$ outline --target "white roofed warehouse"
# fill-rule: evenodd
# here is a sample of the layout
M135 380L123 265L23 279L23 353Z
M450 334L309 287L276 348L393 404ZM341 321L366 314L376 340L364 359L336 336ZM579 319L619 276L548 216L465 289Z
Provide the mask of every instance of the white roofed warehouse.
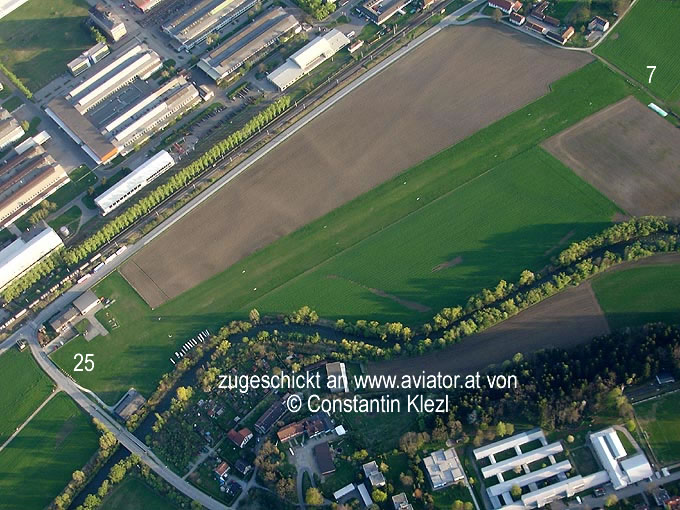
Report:
M216 82L224 79L263 50L278 43L282 36L292 32L298 33L301 29L300 22L292 15L279 7L271 10L246 26L203 57L197 66Z
M343 33L336 29L333 29L316 38L288 58L286 62L271 73L267 77L280 91L284 90L302 77L310 72L331 57L341 49L351 42Z
M156 178L173 166L175 162L171 156L167 151L161 151L136 169L94 200L95 204L100 208L102 215L106 215L139 191Z
M28 241L25 241L21 238L17 239L0 252L0 289L4 289L11 281L23 274L44 257L56 249L63 246L62 240L56 232L51 228L47 228Z

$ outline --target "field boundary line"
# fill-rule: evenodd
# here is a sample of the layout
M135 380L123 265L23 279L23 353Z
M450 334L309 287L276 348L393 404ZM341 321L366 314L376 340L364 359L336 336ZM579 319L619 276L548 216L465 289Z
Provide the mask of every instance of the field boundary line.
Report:
M27 418L15 431L0 447L0 454L11 442L29 423L55 396L61 392L61 389L55 389Z

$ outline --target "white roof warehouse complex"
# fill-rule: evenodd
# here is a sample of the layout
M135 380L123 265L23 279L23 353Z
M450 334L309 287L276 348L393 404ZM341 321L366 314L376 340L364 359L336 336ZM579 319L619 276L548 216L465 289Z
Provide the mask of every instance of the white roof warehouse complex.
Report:
M213 31L218 30L249 9L255 4L257 0L203 0L162 26L163 30L179 43L178 50L189 50L202 41Z
M350 42L349 40L343 33L336 29L333 29L316 38L301 49L289 57L286 62L271 73L267 77L280 91L284 90L306 74L310 72L336 53Z
M16 240L0 252L0 289L4 288L15 278L20 276L29 269L42 258L63 245L62 240L56 232L50 228L44 230L27 242L20 238Z
M68 92L64 98L55 98L47 104L46 112L97 164L106 163L118 154L126 154L200 101L199 91L182 76L174 77L160 87L146 81L156 71L163 66L157 53L142 45L136 45L123 49L87 71L82 81Z
M266 48L277 43L281 37L292 31L299 32L301 27L298 21L294 16L287 13L279 7L269 11L228 39L201 59L198 65L209 77L216 81L222 80L238 69L240 66Z
M103 193L94 200L104 216L109 213L175 164L175 162L168 152L162 150L136 169L112 187Z

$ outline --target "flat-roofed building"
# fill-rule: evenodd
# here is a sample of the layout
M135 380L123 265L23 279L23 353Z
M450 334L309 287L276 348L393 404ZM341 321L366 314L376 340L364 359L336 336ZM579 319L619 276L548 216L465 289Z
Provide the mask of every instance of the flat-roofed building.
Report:
M35 205L49 196L70 180L63 168L48 154L39 145L19 155L14 151L7 159L0 163L0 225L5 226L15 221L29 211Z
M449 486L464 478L463 468L453 447L446 450L441 449L434 452L423 460L424 464L429 479L435 491Z
M402 493L392 496L392 502L395 510L413 510L412 504L411 506L406 495L403 491Z
M351 42L343 33L336 29L333 29L316 38L288 58L285 63L266 76L281 92L287 88L302 77L307 74L336 53Z
M257 0L201 0L175 18L163 25L163 30L179 43L178 50L189 50L202 41L212 32L218 30L249 9L255 4Z
M25 133L19 122L5 109L0 106L0 151L5 149L21 138Z
M4 288L14 279L22 275L36 263L55 250L63 246L63 242L57 233L52 228L47 228L29 240L26 241L21 238L17 239L4 249L0 251L0 289Z
M278 7L269 11L252 22L203 57L197 66L216 82L224 79L239 68L247 61L253 58L265 49L278 43L282 36L292 32L298 33L301 29L300 24L296 18L282 8Z
M108 46L105 42L101 42L90 48L67 64L67 66L72 75L77 76L81 74L106 56L110 54L110 50Z
M652 476L652 469L645 455L640 452L627 458L627 453L616 430L612 427L590 434L589 438L594 451L600 463L607 473L615 490L621 489L627 486Z
M99 196L95 198L94 202L100 209L103 215L108 214L131 197L156 178L173 166L175 162L171 155L166 151L161 151L137 168Z
M93 291L89 290L82 294L74 300L73 305L78 311L79 313L83 315L87 313L96 307L100 302L96 295Z
M127 32L126 28L122 19L111 10L111 9L101 2L99 2L91 7L89 11L90 20L100 29L114 42L116 42L122 38Z
M367 0L361 4L360 9L371 21L378 25L382 24L394 15L398 13L403 13L404 7L411 3L412 0Z
M378 487L382 487L386 485L386 481L383 474L381 473L379 469L376 461L370 461L362 466L364 473L372 488Z

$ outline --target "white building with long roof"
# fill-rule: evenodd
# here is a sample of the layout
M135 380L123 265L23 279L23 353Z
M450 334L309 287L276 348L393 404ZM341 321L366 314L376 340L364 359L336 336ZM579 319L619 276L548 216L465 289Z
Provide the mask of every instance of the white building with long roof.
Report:
M0 289L4 288L13 280L23 274L44 257L64 244L58 234L52 228L47 228L27 242L20 238L16 240L0 252Z

